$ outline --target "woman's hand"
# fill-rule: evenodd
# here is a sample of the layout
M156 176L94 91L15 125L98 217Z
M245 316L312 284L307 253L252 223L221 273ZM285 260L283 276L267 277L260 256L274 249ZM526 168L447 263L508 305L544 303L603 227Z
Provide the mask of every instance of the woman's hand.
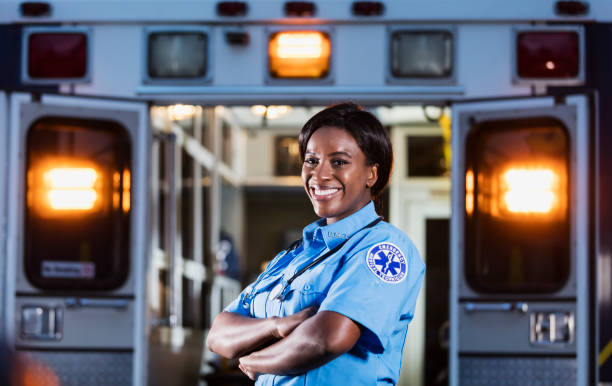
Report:
M307 319L316 314L318 307L314 306L305 309L294 314L290 315L280 318L275 318L276 326L276 337L280 339L287 337L294 329Z
M239 369L252 380L255 381L259 375L259 373L257 373L252 370L246 365L242 363L242 358L240 358L238 365Z

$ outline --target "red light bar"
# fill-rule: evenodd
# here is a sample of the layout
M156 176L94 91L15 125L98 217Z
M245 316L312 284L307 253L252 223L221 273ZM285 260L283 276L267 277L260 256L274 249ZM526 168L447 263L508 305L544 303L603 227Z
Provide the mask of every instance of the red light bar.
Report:
M43 32L41 33L34 33L29 36L28 43L27 61L28 67L28 76L33 79L67 79L82 78L86 76L87 72L87 36L85 33L67 32L56 33L50 32Z
M310 17L314 16L316 11L316 7L314 3L306 1L290 1L285 4L285 13L287 16L298 17Z
M357 1L353 3L352 10L353 14L359 16L379 16L383 14L384 10L384 4L380 2L374 1Z
M218 15L223 16L234 17L245 16L248 11L248 6L246 2L240 1L225 1L217 3L217 11Z
M577 33L572 31L561 31L557 32L527 32L519 33L517 39L517 73L520 78L542 78L546 79L555 78L573 78L578 76L579 72L579 38Z

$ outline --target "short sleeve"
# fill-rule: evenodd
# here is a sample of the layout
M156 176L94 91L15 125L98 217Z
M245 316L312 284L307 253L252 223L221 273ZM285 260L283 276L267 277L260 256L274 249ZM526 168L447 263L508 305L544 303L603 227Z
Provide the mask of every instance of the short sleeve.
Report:
M345 259L318 311L334 311L351 319L367 329L377 338L377 343L384 348L388 338L401 320L411 320L424 275L425 267L416 249L409 240L393 241L379 238L377 242L370 243Z

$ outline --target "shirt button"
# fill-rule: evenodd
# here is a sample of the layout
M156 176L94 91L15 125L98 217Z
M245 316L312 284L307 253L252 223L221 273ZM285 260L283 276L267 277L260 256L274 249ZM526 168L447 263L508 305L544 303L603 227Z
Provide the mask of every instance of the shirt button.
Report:
M311 286L308 284L307 283L304 287L304 290L310 290Z

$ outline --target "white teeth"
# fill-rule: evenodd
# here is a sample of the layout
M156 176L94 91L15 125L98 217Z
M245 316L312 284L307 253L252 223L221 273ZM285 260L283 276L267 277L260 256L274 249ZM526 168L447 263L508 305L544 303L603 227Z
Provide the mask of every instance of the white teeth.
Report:
M333 194L339 190L338 188L326 189L322 189L314 188L314 193L317 195L321 196Z

